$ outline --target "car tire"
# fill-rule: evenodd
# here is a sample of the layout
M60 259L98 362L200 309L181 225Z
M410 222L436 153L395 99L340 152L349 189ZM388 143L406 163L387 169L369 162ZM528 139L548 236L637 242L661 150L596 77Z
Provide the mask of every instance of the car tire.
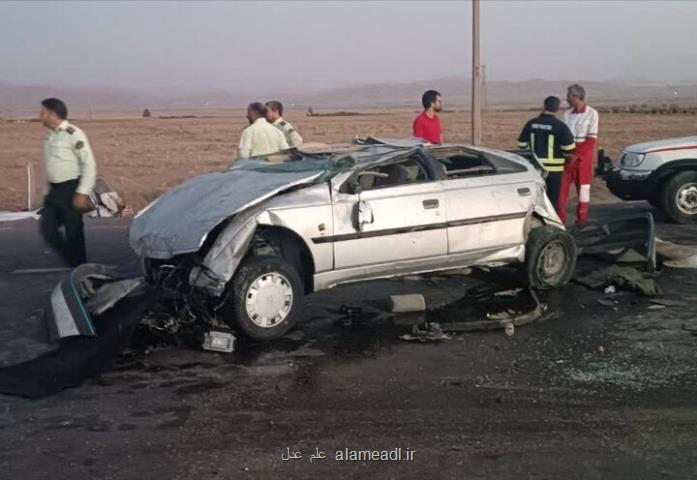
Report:
M568 232L551 226L544 226L532 230L529 235L526 247L525 270L529 284L534 288L543 290L561 287L569 281L575 269L577 253L576 243Z
M662 209L669 218L674 222L684 224L697 223L697 172L693 171L686 171L677 174L667 181L662 191Z
M232 290L225 306L224 313L226 322L239 333L254 340L267 341L277 339L292 329L304 314L304 291L303 284L296 269L282 258L274 256L251 256L242 262L229 285Z

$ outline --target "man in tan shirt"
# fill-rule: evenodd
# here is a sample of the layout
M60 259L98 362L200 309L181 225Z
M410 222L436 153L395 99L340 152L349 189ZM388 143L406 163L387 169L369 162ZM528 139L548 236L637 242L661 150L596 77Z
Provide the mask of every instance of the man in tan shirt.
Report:
M280 130L284 135L290 148L295 148L299 146L303 143L303 139L294 127L282 117L283 113L283 104L279 101L268 101L265 105L267 109L267 116L266 114L267 121Z
M44 145L45 166L48 190L41 213L40 229L45 240L61 257L69 266L74 267L86 262L84 231L82 216L84 212L92 210L89 194L94 187L96 179L96 164L87 137L82 130L67 121L68 112L65 104L57 98L49 98L41 101L40 119L43 125L50 131ZM61 227L66 231L61 233Z
M240 141L239 148L238 159L248 159L256 156L269 154L288 149L289 147L282 132L267 121L266 116L267 112L265 106L258 101L249 105L247 111L247 118L250 124L243 132Z

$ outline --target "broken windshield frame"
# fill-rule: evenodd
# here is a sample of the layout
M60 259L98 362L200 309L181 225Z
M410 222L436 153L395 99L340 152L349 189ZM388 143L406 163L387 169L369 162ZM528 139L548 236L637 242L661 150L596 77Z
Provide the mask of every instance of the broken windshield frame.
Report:
M324 181L339 173L348 171L354 168L359 161L352 153L329 153L307 154L301 153L293 149L267 155L259 156L246 160L241 160L234 163L226 170L240 170L267 173L309 172L322 172L318 181ZM370 155L363 155L362 161L372 158L384 156L384 152L380 151Z

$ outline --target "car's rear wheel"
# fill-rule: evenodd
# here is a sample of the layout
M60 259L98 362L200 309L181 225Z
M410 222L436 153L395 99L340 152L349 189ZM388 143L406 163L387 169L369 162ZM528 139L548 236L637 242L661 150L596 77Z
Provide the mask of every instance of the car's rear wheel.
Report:
M677 174L667 181L662 192L662 209L671 220L678 223L697 223L697 172L691 171L685 171Z
M530 232L526 246L526 252L525 269L529 283L533 287L539 289L548 289L560 287L566 284L573 274L576 263L576 243L568 232L554 227L546 226L534 229Z
M279 338L289 331L302 318L304 309L304 291L302 282L296 270L287 262L281 258L273 256L253 256L246 259L239 267L229 287L232 291L224 312L226 321L241 334L252 339L265 341Z

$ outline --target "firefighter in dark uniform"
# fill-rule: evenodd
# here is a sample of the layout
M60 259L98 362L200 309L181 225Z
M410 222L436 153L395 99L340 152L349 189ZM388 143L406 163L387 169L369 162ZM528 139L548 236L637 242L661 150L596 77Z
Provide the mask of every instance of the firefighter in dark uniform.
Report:
M42 101L40 115L41 122L50 131L44 145L45 164L48 189L41 212L40 228L44 239L61 257L69 266L74 267L86 262L85 242L82 215L93 208L89 196L96 182L96 164L87 137L81 129L67 121L67 108L61 100L54 98L49 98Z
M529 149L543 166L547 173L546 182L548 196L556 210L561 185L561 181L565 163L573 160L575 148L574 136L566 124L554 115L559 111L561 102L558 97L550 96L544 100L544 111L538 116L528 121L525 125L518 139L518 146L522 149Z

